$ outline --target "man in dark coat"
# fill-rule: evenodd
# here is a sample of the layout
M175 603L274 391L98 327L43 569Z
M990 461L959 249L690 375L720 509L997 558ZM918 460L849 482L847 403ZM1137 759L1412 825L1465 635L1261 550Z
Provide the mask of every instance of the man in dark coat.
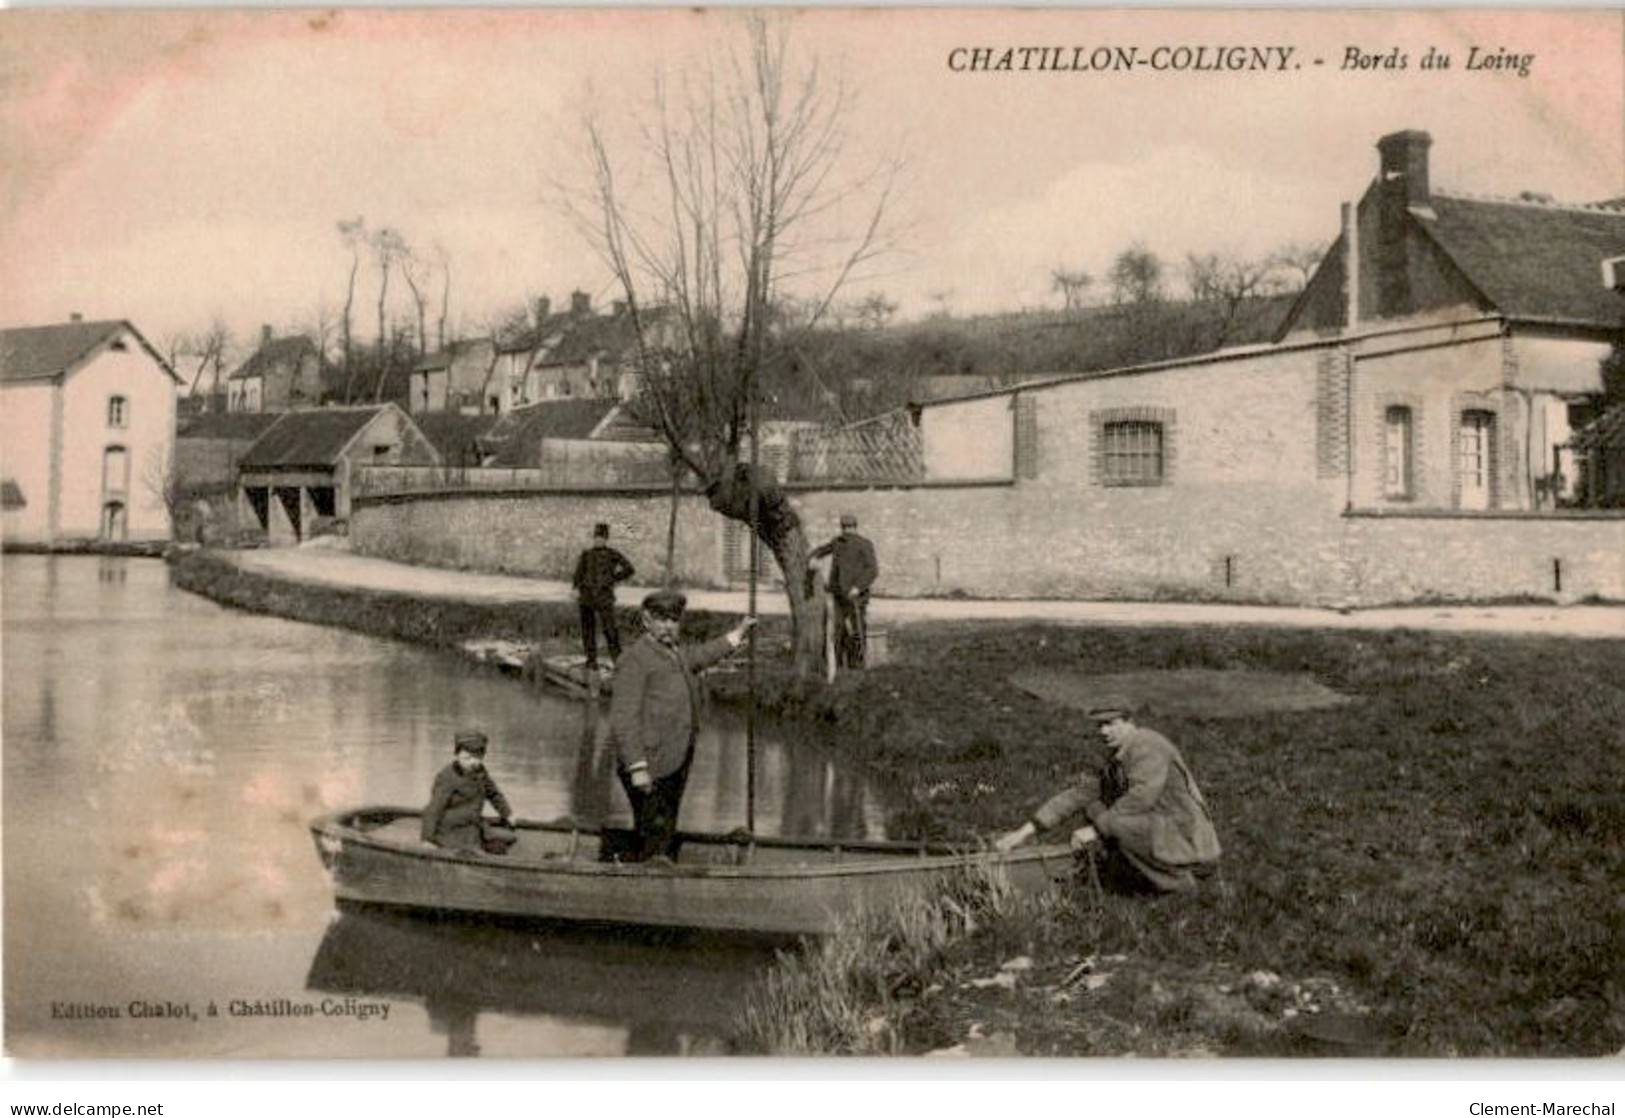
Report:
M645 597L640 615L646 631L618 664L610 708L610 738L617 756L617 772L633 811L638 842L629 859L639 861L658 856L676 858L674 839L682 797L695 749L700 698L696 673L738 648L755 619L748 618L727 634L686 650L678 645L678 630L687 599L675 590L658 590Z
M572 580L578 600L584 650L588 669L597 668L597 626L602 625L612 661L620 659L621 647L615 612L615 586L635 574L632 564L618 551L608 546L609 526L603 522L595 525L593 545L581 553Z
M482 816L485 801L492 802L504 824L511 826L513 810L483 764L488 744L485 733L465 730L454 737L455 760L436 775L429 803L423 812L421 834L424 841L437 846L460 850L483 850L489 853L506 853L513 837L489 833Z
M1029 821L996 841L999 850L1009 850L1081 811L1089 821L1072 832L1071 844L1079 853L1103 845L1109 868L1125 868L1129 883L1159 891L1188 891L1211 872L1220 855L1220 845L1205 801L1180 751L1163 735L1135 723L1125 701L1111 700L1096 704L1089 713L1108 745L1109 759L1101 774L1086 774L1042 805Z
M878 564L873 543L857 532L857 517L848 511L840 516L841 534L810 552L809 559L815 560L827 555L832 557L829 586L836 605L837 634L837 658L844 667L862 667L866 661L867 611L871 587L878 574Z

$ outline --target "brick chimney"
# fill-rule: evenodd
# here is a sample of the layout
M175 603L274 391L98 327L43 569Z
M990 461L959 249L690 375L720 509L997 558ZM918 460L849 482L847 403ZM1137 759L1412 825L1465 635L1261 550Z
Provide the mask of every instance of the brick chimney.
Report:
M535 319L538 326L543 325L551 314L551 302L549 297L542 296L535 299L534 307Z
M271 324L262 324L262 348L270 344L273 338L273 330Z
M576 289L571 295L571 315L584 316L591 313L591 294Z
M1408 252L1410 219L1407 212L1414 207L1427 208L1431 202L1428 157L1432 137L1425 131L1405 130L1383 136L1377 143L1379 154L1378 217L1373 257L1375 266L1377 314L1383 317L1403 316L1413 311Z
M83 316L81 312L70 312L70 322L75 323L83 322Z

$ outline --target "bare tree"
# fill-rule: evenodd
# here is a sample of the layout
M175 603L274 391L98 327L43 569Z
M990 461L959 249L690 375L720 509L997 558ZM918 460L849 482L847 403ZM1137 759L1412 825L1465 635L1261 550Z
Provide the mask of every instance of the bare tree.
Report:
M1062 294L1064 309L1070 313L1082 308L1088 288L1093 284L1093 277L1087 272L1081 269L1067 269L1059 265L1051 271L1052 289Z
M162 503L169 517L172 533L178 526L186 503L187 491L180 474L173 449L151 447L143 464L142 481L147 492Z
M1282 281L1289 290L1303 290L1313 276L1327 249L1325 242L1293 242L1283 246L1271 254L1270 261L1282 275Z
M881 329L888 325L899 308L899 304L881 292L875 291L867 294L857 301L853 309L853 316L860 327L870 329Z
M447 340L446 333L449 314L451 282L451 260L449 252L442 244L437 242L432 249L433 258L440 271L442 280L441 296L436 335L436 350L444 350Z
M569 209L622 288L636 343L642 386L636 409L662 436L680 467L698 479L713 510L749 526L779 562L790 606L798 675L811 676L819 653L818 637L806 618L807 541L800 514L769 474L751 468L756 448L746 448L752 408L763 378L784 372L798 333L817 327L850 277L885 248L885 220L897 169L895 162L860 164L851 151L848 126L850 91L817 60L792 60L787 20L757 14L746 18L744 45L692 80L673 86L658 79L642 145L655 162L648 188L623 193L623 183L638 181L613 154L607 128L598 116L584 121L590 183L570 196ZM774 321L774 309L792 288L804 293L807 310L794 326Z
M218 391L226 360L233 343L232 331L217 313L205 329L195 332L175 332L164 338L163 346L166 360L179 376L189 377L188 397L197 396L206 374L209 378L208 392Z
M432 273L432 262L413 250L403 239L400 244L400 251L398 259L401 274L407 285L413 302L417 321L416 340L417 358L425 355L428 335L427 318L428 283Z
M341 321L342 356L344 371L343 401L347 403L351 401L353 392L354 353L353 348L354 326L353 310L357 276L361 260L362 249L367 244L368 235L363 217L358 216L353 219L339 221L336 227L346 249L352 254Z
M382 227L370 234L369 245L380 274L377 308L377 331L376 354L377 366L374 393L374 401L382 400L386 382L392 369L392 355L389 351L386 329L386 308L391 271L407 251L404 239L395 229Z
M1219 312L1211 345L1221 347L1230 342L1244 306L1250 300L1276 293L1281 287L1278 264L1273 257L1257 260L1250 260L1233 256L1210 253L1187 255L1185 267L1186 281L1194 300L1212 305Z
M927 293L927 297L936 305L930 317L937 319L947 319L952 317L952 302L956 293L953 289L938 289Z
M1117 255L1108 274L1114 304L1147 304L1161 301L1163 297L1163 264L1158 256L1140 243L1137 242Z

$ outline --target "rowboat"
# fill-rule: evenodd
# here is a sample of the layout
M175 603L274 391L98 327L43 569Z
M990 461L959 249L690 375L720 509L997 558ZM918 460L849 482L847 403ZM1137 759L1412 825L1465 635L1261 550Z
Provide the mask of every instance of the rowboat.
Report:
M934 844L870 840L848 842L680 832L676 861L622 862L614 854L631 846L628 832L579 828L567 823L518 822L518 841L506 855L443 849L421 842L419 810L375 805L326 815L311 825L316 848L341 901L555 920L790 935L825 935L858 910L881 908L943 887L953 876L975 871L1003 875L1017 890L1038 890L1072 874L1073 858L1065 845L1032 846L1007 853Z
M588 668L585 655L573 655L556 655L543 658L541 662L541 675L546 681L579 696L609 695L614 668L600 664L592 668Z

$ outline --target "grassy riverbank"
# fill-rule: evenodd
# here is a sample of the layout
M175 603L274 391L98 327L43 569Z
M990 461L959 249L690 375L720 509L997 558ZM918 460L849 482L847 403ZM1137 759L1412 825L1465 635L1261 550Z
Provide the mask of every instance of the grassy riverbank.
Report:
M1007 677L1042 665L1090 674L1198 668L1306 673L1355 701L1331 709L1222 718L1147 714L1144 720L1179 742L1208 794L1225 848L1221 880L1196 895L1144 900L1076 888L1014 919L1003 916L948 939L905 993L870 999L867 1033L909 1052L1002 1033L1021 1053L1352 1052L1418 1055L1602 1054L1625 1047L1625 810L1621 726L1625 726L1625 642L1250 630L1123 630L972 626L916 627L902 637L899 662L844 682L830 707L838 740L911 794L895 829L916 835L993 834L1016 823L1074 769L1100 759L1077 713L1023 693ZM754 1043L773 1048L790 1036L760 1027ZM874 945L831 948L859 957ZM1024 956L1032 969L999 970Z
M765 668L764 702L860 761L897 792L890 828L898 837L990 836L1017 823L1072 773L1100 759L1077 712L1012 685L1011 674L1036 670L1092 674L1200 669L1302 674L1352 700L1327 709L1246 713L1154 706L1143 719L1180 744L1208 795L1225 849L1220 878L1196 895L1141 900L1079 886L1039 899L1010 898L985 882L902 913L880 914L786 962L753 1006L746 1046L767 1051L917 1052L951 1047L997 1054L1219 1054L1568 1055L1614 1053L1625 1046L1625 802L1624 798L1625 642L1250 629L1111 629L1033 625L931 624L893 630L893 663L841 679L833 690L794 700L781 666ZM177 562L176 582L230 605L445 648L472 639L575 640L574 605L493 606L280 583L204 553ZM731 624L730 617L693 615L684 631L697 638ZM767 624L764 648L783 635Z
M454 650L471 640L496 639L578 649L580 638L578 606L572 600L510 604L421 597L402 593L294 582L243 570L219 553L199 551L174 557L171 562L172 579L177 586L233 608L346 629L435 648ZM692 611L685 621L684 633L697 639L720 633L738 621L735 617ZM624 608L619 612L623 632L635 631L636 609Z

